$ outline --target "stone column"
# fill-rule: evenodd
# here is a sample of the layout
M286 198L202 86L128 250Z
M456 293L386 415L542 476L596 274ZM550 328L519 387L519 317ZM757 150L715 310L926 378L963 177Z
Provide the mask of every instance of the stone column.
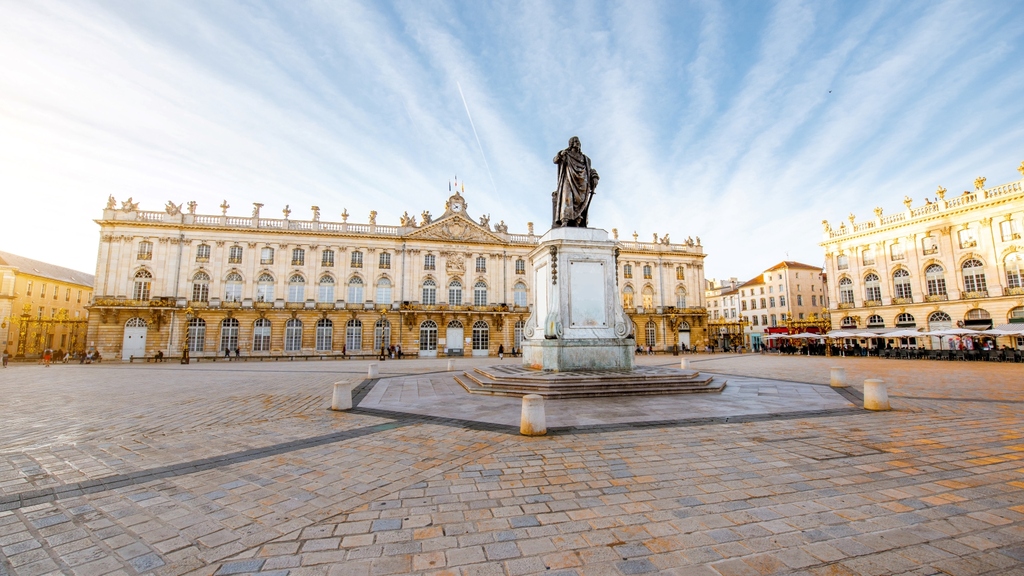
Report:
M544 400L542 396L533 394L523 396L522 402L521 421L520 431L522 435L531 436L541 436L546 434L546 427L544 405Z

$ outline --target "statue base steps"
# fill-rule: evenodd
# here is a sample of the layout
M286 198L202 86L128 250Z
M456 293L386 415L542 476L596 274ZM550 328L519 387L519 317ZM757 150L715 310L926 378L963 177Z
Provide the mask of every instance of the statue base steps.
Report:
M525 340L522 344L522 364L530 369L562 372L584 370L627 370L633 368L635 348L632 340L601 338L575 339Z
M454 378L468 392L475 394L506 396L521 396L535 394L550 399L581 398L638 395L655 395L705 393L719 393L726 387L726 381L703 375L696 371L661 367L640 367L630 370L597 370L566 372L555 372L535 370L520 366L498 365L468 371Z

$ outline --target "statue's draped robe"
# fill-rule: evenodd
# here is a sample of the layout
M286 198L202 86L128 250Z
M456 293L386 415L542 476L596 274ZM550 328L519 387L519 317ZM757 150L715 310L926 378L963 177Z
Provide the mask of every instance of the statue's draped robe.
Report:
M554 159L554 163L558 165L558 179L554 205L555 211L553 225L557 227L562 226L586 226L586 214L591 194L596 184L597 174L591 167L589 158L580 151L569 148L560 152Z

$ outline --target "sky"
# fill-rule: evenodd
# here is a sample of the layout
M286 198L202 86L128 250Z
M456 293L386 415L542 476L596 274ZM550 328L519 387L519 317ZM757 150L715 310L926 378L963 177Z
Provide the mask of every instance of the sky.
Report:
M529 221L540 234L550 226L550 193L555 187L554 155L576 134L601 177L590 211L590 225L649 241L655 233L677 242L699 236L706 252L705 277L748 279L783 259L821 265L822 219L838 224L851 212L868 219L876 205L895 213L907 195L918 205L941 184L955 194L983 175L991 186L1021 179L1016 167L1024 160L1024 13L1015 1L762 2L430 1L68 1L0 0L0 249L87 272L95 271L99 219L109 194L151 210L195 200L200 214L219 214L224 199L231 215L249 216L256 201L271 218L290 205L293 219L307 219L316 204L324 221L339 221L344 209L359 223L378 210L377 223L397 225L402 212L441 214L455 176L464 187L469 214L506 222L511 233L525 233Z

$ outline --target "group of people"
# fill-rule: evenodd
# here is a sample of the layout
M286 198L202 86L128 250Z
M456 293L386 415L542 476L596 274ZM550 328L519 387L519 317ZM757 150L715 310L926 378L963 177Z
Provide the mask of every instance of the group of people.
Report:
M240 349L236 346L233 350L229 347L225 347L224 351L224 355L225 359L230 360L233 351L235 359L240 359Z
M402 359L403 355L400 343L399 345L381 346L379 356L379 360L383 361L389 358L392 359ZM343 349L343 358L346 352Z

